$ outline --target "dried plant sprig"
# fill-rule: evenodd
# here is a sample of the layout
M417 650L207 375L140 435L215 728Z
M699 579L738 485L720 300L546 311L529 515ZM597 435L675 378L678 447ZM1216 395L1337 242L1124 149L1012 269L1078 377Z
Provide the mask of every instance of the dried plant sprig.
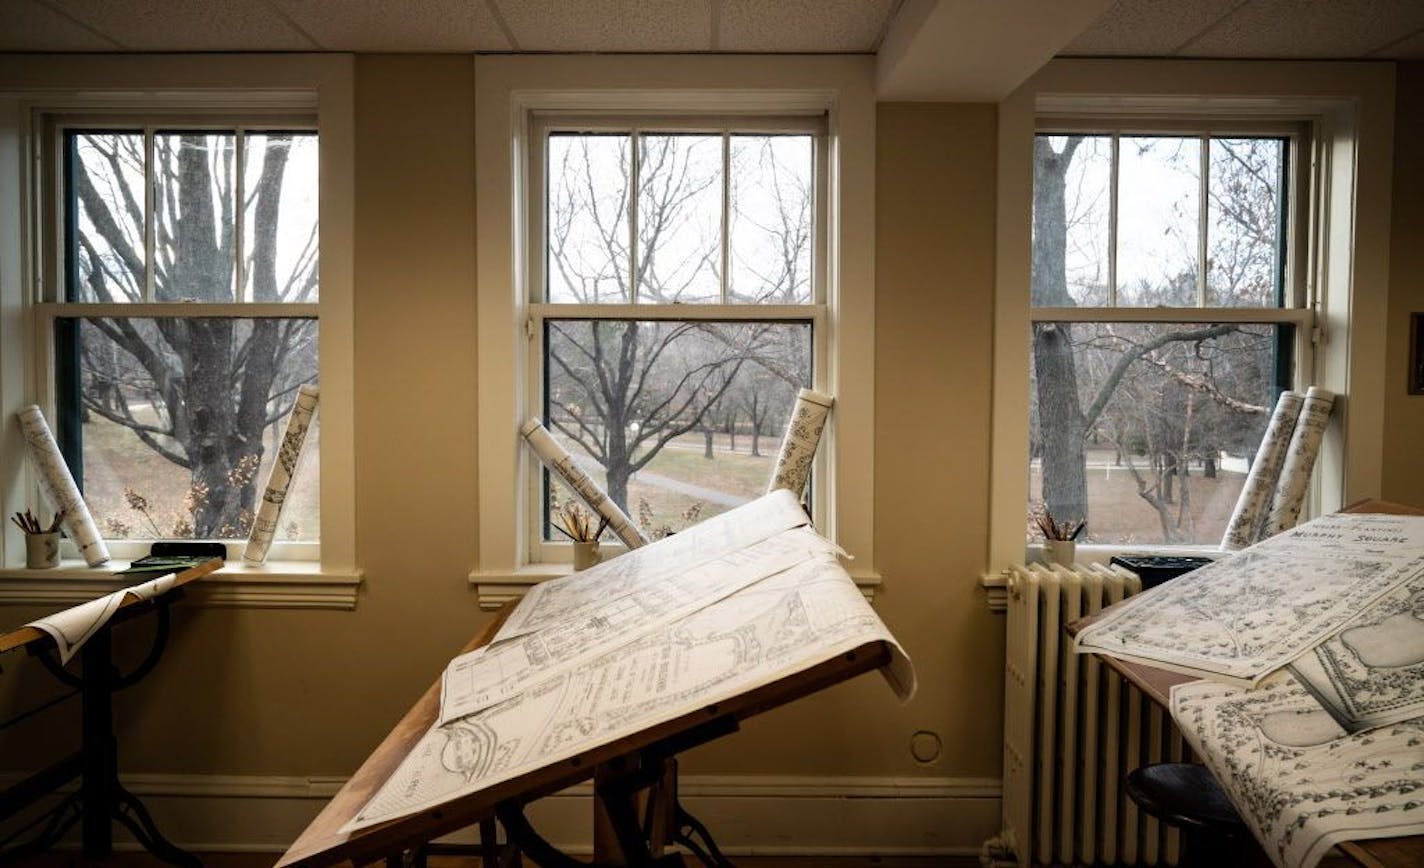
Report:
M1059 522L1054 520L1050 512L1046 509L1041 513L1035 516L1035 522L1046 540L1057 541L1074 541L1080 535L1085 526L1085 521L1080 520L1075 522L1069 521Z
M596 542L608 523L606 519L595 525L592 514L581 504L567 500L551 513L551 525L574 542Z

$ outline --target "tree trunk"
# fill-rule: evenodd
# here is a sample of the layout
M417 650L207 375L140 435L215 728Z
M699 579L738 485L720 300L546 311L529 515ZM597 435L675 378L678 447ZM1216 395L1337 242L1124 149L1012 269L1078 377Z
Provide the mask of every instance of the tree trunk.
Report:
M1088 521L1088 509L1084 442L1085 420L1079 400L1076 364L1073 356L1071 324L1063 323L1038 323L1033 326L1032 348L1038 403L1040 438L1042 442L1042 499L1056 521ZM1035 176L1034 243L1032 261L1032 292L1034 304L1063 307L1074 306L1066 281L1066 174L1079 139L1070 138L1062 153L1054 152L1046 139L1034 140Z
M703 429L704 439L704 458L709 460L713 458L713 432L710 426Z

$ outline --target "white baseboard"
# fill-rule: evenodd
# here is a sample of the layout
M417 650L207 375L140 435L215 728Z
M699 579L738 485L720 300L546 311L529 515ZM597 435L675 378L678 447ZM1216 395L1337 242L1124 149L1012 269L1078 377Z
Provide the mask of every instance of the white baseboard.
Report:
M686 809L709 827L721 847L729 854L972 854L1000 828L1000 783L997 779L717 775L687 775L680 779L680 794ZM124 784L145 802L165 836L186 849L215 852L283 852L341 786L343 779L264 776L126 775ZM550 841L570 853L588 853L591 848L591 784L583 784L547 798L528 808L531 823ZM474 841L473 830L452 835L449 840ZM17 775L0 775L0 788L14 782ZM116 831L117 844L123 849L124 832Z

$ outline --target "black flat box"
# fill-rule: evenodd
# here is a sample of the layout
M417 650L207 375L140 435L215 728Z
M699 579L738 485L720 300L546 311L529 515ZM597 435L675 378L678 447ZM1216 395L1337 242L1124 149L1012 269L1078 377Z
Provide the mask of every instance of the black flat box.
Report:
M1144 589L1155 587L1169 580L1213 562L1213 558L1180 556L1115 556L1109 562L1114 565L1119 565L1136 573L1142 580Z

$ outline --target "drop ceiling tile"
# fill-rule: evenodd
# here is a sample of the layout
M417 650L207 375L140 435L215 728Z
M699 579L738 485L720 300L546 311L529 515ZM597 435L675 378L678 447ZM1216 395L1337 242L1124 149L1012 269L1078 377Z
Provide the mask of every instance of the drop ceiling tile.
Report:
M572 3L555 0L488 0L500 9L520 51L584 52L671 52L708 51L711 45L710 8L708 0L588 0Z
M53 0L54 4L72 17L109 36L129 49L160 51L303 51L319 48L261 0L184 0L178 3L159 0Z
M0 5L0 51L112 51L121 48L119 44L93 32L33 0L4 0Z
M1310 2L1295 0L1251 0L1221 23L1185 47L1182 56L1264 58L1359 58L1424 26L1424 4L1414 0L1337 0Z
M1070 56L1129 56L1144 57L1167 56L1188 40L1229 13L1242 0L1203 0L1187 3L1170 0L1120 0L1059 53Z
M271 0L326 50L368 52L432 52L507 51L511 48L484 0L407 0L397 3L386 0Z
M1424 61L1424 31L1420 31L1394 44L1385 46L1383 50L1370 54L1371 59L1384 59L1401 60Z
M717 46L719 50L753 52L873 52L888 18L899 4L892 0L722 0L720 12L720 23Z

